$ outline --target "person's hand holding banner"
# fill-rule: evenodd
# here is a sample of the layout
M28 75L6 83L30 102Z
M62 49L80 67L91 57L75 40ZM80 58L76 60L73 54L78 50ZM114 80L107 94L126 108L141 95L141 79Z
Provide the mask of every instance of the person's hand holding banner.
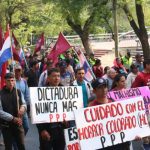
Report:
M63 124L65 127L65 128L69 128L69 122L64 119Z

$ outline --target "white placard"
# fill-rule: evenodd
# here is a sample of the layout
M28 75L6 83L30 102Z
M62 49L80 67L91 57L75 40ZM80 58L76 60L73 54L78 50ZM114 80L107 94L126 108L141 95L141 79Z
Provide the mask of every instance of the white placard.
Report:
M80 150L79 139L78 140L78 135L76 127L72 127L72 128L65 129L64 131L66 144L66 149L69 150Z
M120 143L133 140L137 136L143 137L148 136L150 135L150 128L148 124L147 117L145 113L145 108L142 96L130 99L124 101L114 102L102 105L95 106L77 110L74 111L75 115L76 126L77 128L80 144L81 149L84 150L90 150L99 149Z
M61 122L65 120L65 121L74 120L74 117L73 110L75 110L79 108L83 108L83 102L82 87L76 86L70 86L62 87L64 86L60 86L56 87L30 87L31 105L31 119L33 124L37 123L56 122Z

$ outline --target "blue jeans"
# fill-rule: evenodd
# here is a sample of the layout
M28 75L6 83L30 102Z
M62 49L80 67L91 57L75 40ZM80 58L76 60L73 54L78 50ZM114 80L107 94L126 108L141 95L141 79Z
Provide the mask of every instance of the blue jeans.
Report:
M25 135L26 135L29 129L29 122L28 118L27 113L25 113L22 119L23 123L23 126Z

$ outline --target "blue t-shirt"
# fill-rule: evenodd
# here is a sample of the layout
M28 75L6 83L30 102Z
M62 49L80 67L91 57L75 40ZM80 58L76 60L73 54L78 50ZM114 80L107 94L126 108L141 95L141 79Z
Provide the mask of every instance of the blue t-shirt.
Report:
M85 83L84 81L81 83L77 82L78 86L82 86L83 99L84 107L87 107L88 105L88 96Z

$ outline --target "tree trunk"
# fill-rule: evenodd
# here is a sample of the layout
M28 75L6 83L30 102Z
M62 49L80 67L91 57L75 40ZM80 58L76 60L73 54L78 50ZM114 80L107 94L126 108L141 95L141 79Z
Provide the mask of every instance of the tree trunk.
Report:
M91 53L92 53L92 51L90 47L89 40L89 35L85 34L81 34L83 35L80 35L81 40L85 50L88 55Z
M132 15L127 4L127 2L124 6L123 9L129 21L129 22L135 33L139 39L141 43L144 57L144 59L149 58L150 58L150 49L148 40L148 36L147 31L145 27L145 23L143 9L141 4L137 3L137 1L135 0L136 12L137 19L138 21L138 26Z
M81 25L75 24L68 16L67 18L67 22L70 27L78 34L81 39L82 43L87 54L90 54L92 52L90 48L89 37L88 29L86 27L86 31L84 27L84 29L82 29Z
M137 19L138 21L140 33L139 35L139 39L140 39L143 51L144 59L149 58L150 58L150 51L148 39L147 28L146 30L145 23L144 14L142 6L142 4L141 4L136 0L135 0L136 8Z
M144 35L140 37L140 40L143 52L144 58L145 59L149 58L150 60L150 51L148 39L148 36Z

